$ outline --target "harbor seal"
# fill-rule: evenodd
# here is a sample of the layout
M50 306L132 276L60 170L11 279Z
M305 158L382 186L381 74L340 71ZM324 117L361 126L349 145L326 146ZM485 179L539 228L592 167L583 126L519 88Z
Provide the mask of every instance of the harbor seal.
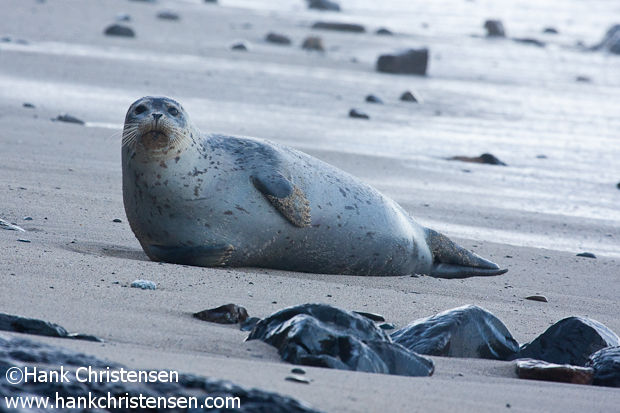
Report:
M378 276L422 274L445 278L498 275L507 272L495 264L459 246L442 234L419 225L395 202L349 174L302 152L261 139L201 133L191 122L186 112L178 102L166 97L144 97L133 103L127 113L123 131L122 150L123 200L129 223L146 254L153 260L198 266L251 266L304 272Z

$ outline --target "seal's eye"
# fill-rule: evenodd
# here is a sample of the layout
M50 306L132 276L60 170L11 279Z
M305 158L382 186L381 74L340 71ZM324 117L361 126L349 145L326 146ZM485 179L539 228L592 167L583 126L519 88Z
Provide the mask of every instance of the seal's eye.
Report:
M142 105L138 105L140 106L137 106L134 112L134 113L138 115L146 111L147 110L146 106Z
M176 116L180 113L179 112L175 107L170 107L169 106L168 111L172 116Z

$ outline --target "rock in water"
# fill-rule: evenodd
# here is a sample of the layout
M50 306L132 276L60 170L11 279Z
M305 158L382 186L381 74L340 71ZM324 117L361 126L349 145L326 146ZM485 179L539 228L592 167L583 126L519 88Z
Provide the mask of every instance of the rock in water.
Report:
M365 113L354 108L352 109L351 109L349 113L349 117L353 118L364 119L369 119L369 116Z
M313 24L312 29L318 29L329 30L351 32L358 33L362 33L366 31L363 25L349 23L329 22L324 22L320 21Z
M605 50L615 54L620 54L620 24L616 24L609 29L608 30L599 44L593 47L596 50Z
M503 162L493 155L489 153L485 153L477 157L455 156L447 159L449 160L453 160L465 162L476 163L488 164L493 165L507 166L507 164Z
M114 24L109 26L104 30L104 34L110 36L127 37L131 37L131 38L135 37L135 32L130 27L118 24Z
M490 19L485 21L484 27L487 31L487 37L505 37L506 35L503 23L499 20Z
M59 371L62 366L67 372L68 383L61 381L48 383L34 380L30 380L17 386L8 384L6 380L0 380L0 394L11 397L30 396L48 397L53 400L59 394L66 398L78 399L90 395L97 399L118 395L127 396L133 399L147 397L154 401L171 397L183 398L194 397L203 400L208 396L215 396L239 398L239 403L234 408L224 410L245 413L267 412L272 413L317 413L319 412L289 397L257 389L246 389L227 381L222 381L190 374L178 373L175 378L170 371L154 372L159 377L171 377L170 382L139 383L103 381L88 381L81 383L76 380L75 373L78 367L89 366L96 370L105 370L109 367L111 371L137 371L135 369L63 348L27 340L0 336L0 372L3 378L9 366L27 367L32 372L36 366L38 371ZM49 408L36 410L39 412L52 413L66 410ZM162 409L149 409L156 412L170 411ZM209 411L225 411L222 409L214 409ZM117 411L137 411L127 409ZM186 411L183 409L177 409L173 411Z
M352 312L345 311L325 304L305 304L281 310L260 321L249 335L248 340L259 339L277 348L282 359L290 363L357 371L412 376L430 376L434 368L432 360L420 356L391 341L388 335L367 318Z
M421 49L410 49L394 54L386 54L379 56L376 66L377 71L381 72L397 74L408 74L425 75L427 70L429 55L429 51L426 47Z
M405 327L394 332L391 336L394 342L402 345L412 351L422 354L440 356L495 359L500 360L507 360L519 352L519 346L503 323L488 311L475 305L469 305L445 311L434 316L417 320Z
M585 366L590 355L599 350L606 347L620 345L620 338L612 331L601 323L591 319L579 317L570 317L559 321L550 327L546 331L531 342L522 346L516 358L531 358L558 364L569 364L579 366Z
M608 347L600 350L591 355L586 365L594 369L594 377L593 384L603 386L616 387L620 387L620 347L617 346L613 347Z
M328 0L307 0L308 6L309 9L313 9L327 11L340 11L341 9L338 3Z
M36 335L54 337L80 339L90 341L101 341L101 340L93 336L82 334L72 333L68 333L66 329L57 324L38 319L29 318L2 313L0 313L0 330L5 331Z
M308 50L321 51L321 52L325 51L325 50L322 39L320 37L316 36L308 36L304 41L302 44L302 48Z
M292 43L290 38L284 35L276 33L272 32L268 33L265 39L268 42L281 45L289 45Z
M223 324L231 324L242 323L250 316L245 308L231 303L214 308L201 311L193 314L194 317L201 320L206 321Z
M579 384L592 384L594 373L594 369L586 367L581 367L564 364L563 365L544 362L544 361L529 359L516 360L516 369L518 377L524 379L538 380Z

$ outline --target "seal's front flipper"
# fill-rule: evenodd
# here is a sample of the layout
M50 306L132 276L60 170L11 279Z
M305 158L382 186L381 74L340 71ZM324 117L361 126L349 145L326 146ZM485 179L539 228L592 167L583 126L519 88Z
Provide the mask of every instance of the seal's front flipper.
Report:
M221 266L225 266L235 248L229 244L220 244L212 246L174 247L151 245L149 247L149 257L155 260L178 264L206 267Z
M478 255L458 245L444 235L433 230L427 228L427 242L433 255L433 266L430 275L438 278L465 278L475 276L492 276L504 274L508 269L500 269L498 265L481 257Z
M303 192L289 180L279 173L273 172L272 174L256 175L252 176L251 180L253 184L268 200L289 222L298 227L307 227L311 225L311 220L309 202Z

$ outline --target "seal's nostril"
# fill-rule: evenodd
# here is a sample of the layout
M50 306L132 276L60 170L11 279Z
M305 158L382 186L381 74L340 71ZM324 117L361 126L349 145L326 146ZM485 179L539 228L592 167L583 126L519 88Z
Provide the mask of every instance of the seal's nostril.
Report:
M153 117L156 121L164 115L160 113L153 113L152 115Z

